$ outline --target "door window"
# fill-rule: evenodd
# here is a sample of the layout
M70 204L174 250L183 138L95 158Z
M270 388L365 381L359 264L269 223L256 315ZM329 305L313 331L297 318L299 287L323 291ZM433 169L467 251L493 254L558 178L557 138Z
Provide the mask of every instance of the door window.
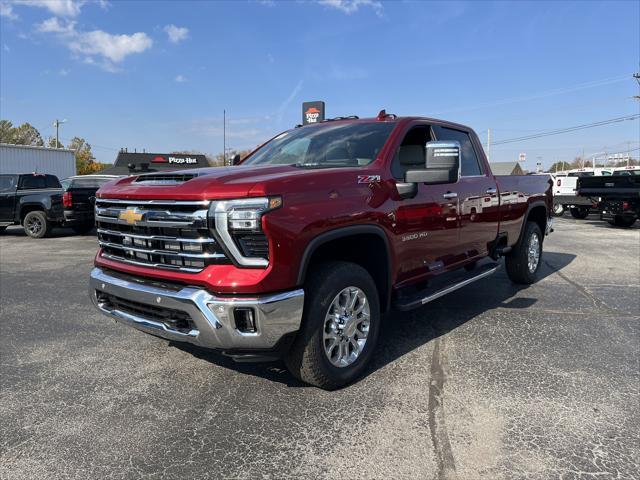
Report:
M2 175L4 176L0 176L0 193L2 193L11 192L15 190L16 184L16 177L14 176L6 176Z
M44 175L30 175L22 177L20 189L42 189L46 188L45 177Z
M468 133L466 132L440 126L434 126L433 128L437 141L444 141L448 140L453 141L458 141L461 146L461 176L473 176L482 175L483 173L474 148Z
M391 168L392 175L397 179L403 181L406 171L410 170L425 169L426 159L425 155L426 149L426 143L432 140L431 127L427 125L420 125L410 129L405 136L392 161Z

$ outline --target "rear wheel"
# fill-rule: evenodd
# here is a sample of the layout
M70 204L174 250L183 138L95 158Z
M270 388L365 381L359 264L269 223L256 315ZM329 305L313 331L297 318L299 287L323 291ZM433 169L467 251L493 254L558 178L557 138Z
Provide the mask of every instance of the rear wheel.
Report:
M286 359L287 366L293 375L305 382L329 390L336 389L354 380L364 371L376 345L381 318L377 289L375 284L368 272L357 264L331 261L323 264L310 272L308 283L305 287L305 305L302 326Z
M589 213L589 207L570 207L570 212L573 218L580 219L584 219L588 217Z
M625 228L629 228L630 227L635 223L636 219L637 218L629 217L625 217L620 215L616 215L613 220L609 220L608 223L614 226Z
M559 217L563 216L565 209L563 205L561 204L554 204L553 207L552 211L554 216Z
M44 212L42 211L30 211L25 217L23 223L24 228L27 235L33 238L43 238L50 235L52 228L51 222L48 221Z
M530 284L535 281L537 272L540 266L542 254L542 245L543 237L539 226L534 222L527 222L524 229L523 236L515 247L505 258L506 269L509 277L514 283L523 284Z
M77 234L82 235L87 233L91 231L94 227L94 226L93 222L89 223L85 223L72 226L71 229Z

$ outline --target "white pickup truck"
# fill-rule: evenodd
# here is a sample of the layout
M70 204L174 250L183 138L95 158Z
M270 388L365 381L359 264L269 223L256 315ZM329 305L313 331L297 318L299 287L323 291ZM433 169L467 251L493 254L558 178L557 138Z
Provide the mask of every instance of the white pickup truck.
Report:
M575 219L584 219L589 215L590 209L594 206L592 200L586 197L581 197L577 195L577 181L579 177L602 176L611 176L614 170L613 168L581 168L553 173L554 186L553 189L554 197L553 212L555 216L562 216L567 209Z

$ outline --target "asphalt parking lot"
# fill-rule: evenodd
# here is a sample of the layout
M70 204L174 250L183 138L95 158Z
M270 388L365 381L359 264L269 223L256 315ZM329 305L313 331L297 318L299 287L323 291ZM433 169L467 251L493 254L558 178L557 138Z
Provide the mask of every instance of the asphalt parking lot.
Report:
M526 289L512 285L503 270L487 281L468 286L417 311L387 317L374 364L364 379L338 392L327 392L297 383L280 364L242 365L212 353L166 342L112 322L95 312L87 296L87 280L96 246L95 236L74 236L62 229L52 239L28 239L19 228L10 228L0 238L0 425L0 477L4 479L65 478L278 478L579 479L638 479L640 473L640 226L624 231L593 219L582 221L565 218L556 221L556 230L546 242L540 281Z

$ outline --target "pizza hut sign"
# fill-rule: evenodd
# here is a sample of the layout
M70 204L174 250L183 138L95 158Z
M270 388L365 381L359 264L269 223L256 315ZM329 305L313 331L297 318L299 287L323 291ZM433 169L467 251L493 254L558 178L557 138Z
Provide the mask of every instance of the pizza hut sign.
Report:
M192 157L179 157L168 155L170 156L160 156L160 155L153 158L152 163L163 163L183 165L193 165L197 164L197 159Z
M302 121L303 125L313 124L321 122L325 119L325 103L321 101L314 101L312 102L304 102L302 111L303 115Z

